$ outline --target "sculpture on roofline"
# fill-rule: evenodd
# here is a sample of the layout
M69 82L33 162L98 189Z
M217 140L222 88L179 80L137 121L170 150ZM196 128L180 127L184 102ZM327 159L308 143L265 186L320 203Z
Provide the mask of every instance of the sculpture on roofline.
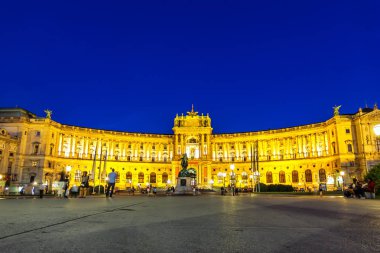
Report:
M335 106L333 107L334 111L334 116L338 116L339 114L339 110L341 107L341 105L337 106Z
M47 119L51 119L51 116L53 112L51 110L47 109L43 111L46 113L46 117Z

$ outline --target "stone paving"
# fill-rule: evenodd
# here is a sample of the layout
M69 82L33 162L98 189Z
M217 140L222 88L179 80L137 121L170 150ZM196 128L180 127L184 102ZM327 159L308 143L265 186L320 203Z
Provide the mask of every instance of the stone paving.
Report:
M113 198L59 199L55 198L33 199L0 199L1 220L0 241L0 252L339 252L380 252L380 200L370 200L346 199L339 197L262 195L258 196L249 194L232 197L216 195L151 197L143 196L117 196Z

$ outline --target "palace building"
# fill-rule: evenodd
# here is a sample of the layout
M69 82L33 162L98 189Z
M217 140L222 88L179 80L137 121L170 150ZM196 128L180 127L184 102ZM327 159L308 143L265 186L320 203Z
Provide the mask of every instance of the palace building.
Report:
M376 164L380 162L380 112L375 104L374 108L364 108L353 114L339 114L339 107L335 107L334 115L326 121L313 124L271 130L236 133L214 134L210 116L196 113L193 109L185 115L175 115L172 134L158 134L123 132L89 128L67 125L51 120L51 111L46 111L46 117L39 117L29 111L18 108L0 108L0 175L13 185L33 183L45 183L51 186L54 181L59 180L62 172L69 173L71 185L79 183L83 171L88 171L92 178L90 185L105 184L107 175L113 167L118 175L116 187L123 189L131 187L145 187L149 184L158 187L175 186L178 174L181 169L180 160L181 156L186 153L188 157L188 167L195 170L194 185L204 188L227 186L231 184L244 188L251 187L258 182L269 184L288 184L300 189L316 189L320 183L326 184L328 190L338 189L343 182L351 182L354 177L360 179Z

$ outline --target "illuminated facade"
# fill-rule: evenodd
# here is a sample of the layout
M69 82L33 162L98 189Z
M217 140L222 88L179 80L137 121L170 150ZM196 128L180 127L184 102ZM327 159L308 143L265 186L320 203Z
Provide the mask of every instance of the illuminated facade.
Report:
M67 168L71 168L70 173L71 184L78 183L82 172L86 171L95 176L95 185L105 184L106 176L113 167L119 176L116 185L120 189L139 186L146 187L147 183L159 187L174 185L180 168L180 158L185 152L189 158L189 168L195 169L197 186L203 188L218 187L235 183L237 187L252 187L256 178L253 174L252 157L257 157L260 182L268 184L287 184L299 188L316 189L320 183L326 183L329 190L341 185L342 172L345 182L350 182L352 177L361 178L376 163L380 162L380 138L374 134L374 127L380 124L380 112L375 105L374 109L366 108L354 114L339 115L339 107L335 108L334 116L325 122L281 129L240 133L214 134L209 115L200 115L192 110L185 115L177 115L174 120L173 135L121 132L86 128L61 124L52 120L48 110L46 119L19 108L0 109L0 174L11 179L13 184L36 182L51 184Z

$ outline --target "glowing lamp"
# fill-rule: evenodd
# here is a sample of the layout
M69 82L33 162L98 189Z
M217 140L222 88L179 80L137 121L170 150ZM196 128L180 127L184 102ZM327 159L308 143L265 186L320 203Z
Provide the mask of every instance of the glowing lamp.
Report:
M376 125L375 125L373 129L376 136L380 136L380 124Z

